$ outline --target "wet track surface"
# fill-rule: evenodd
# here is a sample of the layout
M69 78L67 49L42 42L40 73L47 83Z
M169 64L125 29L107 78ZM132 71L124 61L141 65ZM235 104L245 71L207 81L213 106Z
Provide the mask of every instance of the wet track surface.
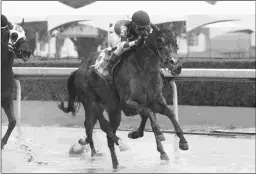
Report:
M189 151L184 151L174 152L174 134L165 134L166 139L163 143L164 148L170 158L170 162L164 162L160 160L160 155L156 149L156 145L153 133L145 133L144 137L136 140L132 140L127 137L128 132L118 131L117 135L125 141L129 146L131 150L121 153L116 145L116 151L120 166L118 170L113 170L105 133L100 130L94 130L94 137L95 145L104 156L90 157L90 152L86 152L81 155L71 157L68 152L70 146L76 142L79 138L84 137L84 129L72 128L40 127L21 127L21 131L15 128L13 134L10 138L9 143L2 152L2 172L36 173L51 172L71 172L78 173L82 172L95 173L116 172L121 173L125 172L129 173L134 172L145 173L149 172L153 173L164 172L168 173L185 172L240 172L238 173L250 172L255 173L255 136L251 138L234 138L192 135L185 135L190 147ZM7 127L3 126L1 130L5 132Z

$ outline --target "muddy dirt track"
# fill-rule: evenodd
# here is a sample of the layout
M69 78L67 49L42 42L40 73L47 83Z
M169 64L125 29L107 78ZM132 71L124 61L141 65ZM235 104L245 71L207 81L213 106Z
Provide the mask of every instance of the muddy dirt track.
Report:
M121 153L116 145L116 150L120 165L119 170L113 170L109 151L107 145L106 135L100 130L94 130L94 139L96 146L103 156L95 157L91 158L89 151L79 156L69 156L68 151L70 146L76 142L79 138L84 137L84 129L80 128L35 127L30 127L22 126L19 131L16 127L6 148L2 152L2 172L36 173L49 172L73 172L78 173L82 172L95 173L116 172L121 173L125 172L129 173L138 172L144 173L149 172L164 172L168 173L185 172L241 172L239 173L250 172L255 173L255 136L250 138L234 138L207 136L189 135L185 135L191 148L187 151L182 151L174 152L174 134L165 134L166 139L163 143L165 150L171 159L168 163L160 161L160 156L156 149L153 133L145 133L143 138L136 140L132 140L127 137L128 132L118 130L117 135L125 141L129 146L131 150ZM3 126L1 130L5 132L7 127Z

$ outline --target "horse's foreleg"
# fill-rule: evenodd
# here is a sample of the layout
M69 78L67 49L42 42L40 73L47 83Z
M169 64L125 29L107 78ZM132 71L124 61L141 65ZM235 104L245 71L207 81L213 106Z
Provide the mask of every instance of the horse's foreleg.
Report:
M138 111L140 115L144 115L149 118L151 122L151 126L153 131L155 135L157 140L160 141L164 141L165 139L165 138L158 124L155 116L151 109L149 109L139 105L138 103L130 99L126 101L127 106Z
M157 149L160 154L161 161L162 160L169 160L169 158L165 151L164 151L161 141L157 140L157 137L156 140ZM154 112L154 116L156 120L156 116Z
M187 150L189 149L188 144L185 138L182 130L175 116L175 113L165 104L167 103L161 102L160 103L158 106L160 108L158 109L160 114L165 115L170 119L175 129L176 133L176 135L180 138L179 147L182 150Z
M1 149L3 149L4 145L6 145L10 135L11 135L12 132L15 127L16 123L16 120L14 114L13 101L11 97L9 97L9 98L2 102L2 107L4 110L7 116L9 124L8 122L8 128L4 136L1 141Z
M129 138L134 139L140 138L144 136L144 131L145 127L148 117L144 116L146 115L140 114L141 118L141 120L140 125L138 129L129 133L128 136Z
M141 137L143 137L144 133L145 125L148 118L147 116L146 118L146 116L142 114L140 115L142 119L140 125L140 127L135 131L129 133L128 136L128 137L133 139ZM156 137L156 141L157 149L160 154L161 161L162 160L169 160L169 158L165 151L164 151L161 141L157 140L157 139ZM155 136L157 137L156 135L154 131ZM156 118L155 114L154 115Z

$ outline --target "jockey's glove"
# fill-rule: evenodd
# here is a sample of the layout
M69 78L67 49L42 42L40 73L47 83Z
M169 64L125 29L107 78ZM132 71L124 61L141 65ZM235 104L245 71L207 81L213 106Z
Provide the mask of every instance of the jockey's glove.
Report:
M142 43L143 41L143 37L142 36L138 36L140 37L134 41L136 46Z

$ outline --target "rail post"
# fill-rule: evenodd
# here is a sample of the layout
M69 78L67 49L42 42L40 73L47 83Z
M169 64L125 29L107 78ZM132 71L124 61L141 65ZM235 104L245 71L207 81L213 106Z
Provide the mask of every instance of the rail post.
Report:
M17 124L20 125L21 115L21 88L20 81L16 79L15 78L16 90L16 102L17 100L16 114Z
M173 104L175 116L177 121L179 120L178 111L178 97L177 88L176 84L174 80L171 80L170 83L172 87L173 95ZM175 153L178 152L178 138L176 134L174 134L174 151Z

